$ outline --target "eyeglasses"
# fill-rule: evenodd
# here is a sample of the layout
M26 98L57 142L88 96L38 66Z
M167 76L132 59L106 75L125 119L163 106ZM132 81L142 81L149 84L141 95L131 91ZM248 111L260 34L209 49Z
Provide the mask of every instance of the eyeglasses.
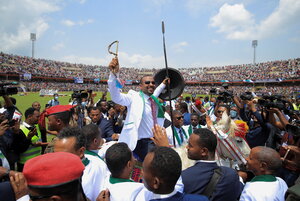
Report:
M217 113L223 113L225 111L219 111L218 109Z
M175 118L178 120L180 120L184 118L183 116L180 116Z
M150 84L150 83L154 85L155 85L155 81L145 81L144 84Z

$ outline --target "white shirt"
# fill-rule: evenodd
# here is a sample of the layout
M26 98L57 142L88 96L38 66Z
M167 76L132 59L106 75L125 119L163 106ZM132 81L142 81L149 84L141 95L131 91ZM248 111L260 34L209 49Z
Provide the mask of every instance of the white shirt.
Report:
M284 195L288 188L285 182L281 178L277 177L275 178L278 180L271 182L259 181L251 182L247 182L242 192L240 199L240 201L283 201L285 200Z
M152 129L154 124L152 115L151 102L148 95L144 94L144 100L145 102L143 115L141 121L140 126L138 129L139 137L138 135L138 140L145 138L149 138L153 137ZM152 132L149 132L150 131Z
M153 197L152 199L162 199L171 197L177 193L177 190L175 189L174 188L173 192L172 192L169 194L155 194L154 192Z
M92 201L96 201L96 199L100 192L105 189L104 184L105 186L105 180L107 173L106 164L101 160L95 156L92 156L87 154L84 156L90 160L89 164L85 167L82 178L82 184L83 190L86 196Z
M166 128L166 131L168 139L170 145L173 145L173 135L172 126L170 126ZM183 141L181 145L181 146L185 144L186 144L186 143L188 140L189 136L188 132L187 127L181 127L181 129L184 130L186 135L185 136L182 130L182 133L183 137ZM181 141L181 139L179 131L179 128L178 128L174 126L179 138L180 138ZM178 143L176 138L175 136L175 141L176 147L178 147Z
M150 98L148 95L144 94L144 100L145 102L143 114L140 125L138 129L138 140L145 138L149 138L153 137L153 134L152 129L154 126L153 118L152 116L151 101L148 99ZM165 87L165 85L161 85L157 87L153 94L157 98L160 93ZM156 115L158 114L158 107L155 103L156 109ZM158 117L154 117L156 118Z

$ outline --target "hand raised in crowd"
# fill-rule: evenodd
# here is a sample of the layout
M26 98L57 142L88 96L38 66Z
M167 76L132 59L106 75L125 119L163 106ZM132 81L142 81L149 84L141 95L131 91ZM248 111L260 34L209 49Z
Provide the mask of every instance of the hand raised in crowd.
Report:
M6 131L9 127L7 118L6 120L5 120L0 123L0 136L2 136Z
M213 123L209 115L206 115L206 118L205 116L207 125L208 128L212 128L213 124Z
M101 191L101 192L96 199L96 201L110 201L110 194L108 190L109 189L105 190Z
M300 168L300 148L296 146L291 145L282 147L284 149L288 152L285 158L283 158L283 163L288 164L286 165L293 166L299 168Z
M163 84L168 85L166 84L170 84L170 78L166 78L163 80Z
M17 200L22 197L28 194L28 188L26 180L23 174L19 172L17 173L16 173L12 176L10 176L10 180L12 187L14 191L16 200Z
M154 136L155 137L151 138L157 146L162 146L169 147L169 143L165 128L163 128L156 124L152 129L152 131Z
M270 108L265 110L269 111L267 112L276 113L277 114L281 112L278 108Z
M257 110L253 101L254 100L246 100L245 102L248 106L249 110L253 111L251 112L256 112Z
M119 72L119 65L118 58L113 58L109 64L109 68L111 72L115 74Z

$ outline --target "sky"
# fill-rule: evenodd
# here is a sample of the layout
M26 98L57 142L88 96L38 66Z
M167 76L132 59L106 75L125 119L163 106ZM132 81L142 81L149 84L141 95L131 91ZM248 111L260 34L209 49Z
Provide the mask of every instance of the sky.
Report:
M264 62L276 60L282 60L300 57L300 0L0 0L0 51L6 53L27 56L32 56L32 43L30 39L30 33L36 33L37 39L35 43L35 57L53 60L96 65L107 65L113 57L107 50L108 45L115 40L119 40L119 57L120 65L124 67L149 68L165 68L164 60L161 21L165 22L165 35L168 66L176 68L205 67L253 63L254 50L251 45L252 40L258 40L258 45L256 49L256 62ZM116 50L113 45L112 50Z

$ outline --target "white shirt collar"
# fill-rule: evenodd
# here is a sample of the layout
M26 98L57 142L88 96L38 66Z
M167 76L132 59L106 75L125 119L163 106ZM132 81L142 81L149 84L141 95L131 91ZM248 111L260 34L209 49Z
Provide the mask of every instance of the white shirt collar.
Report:
M216 160L197 160L196 163L200 162L209 163L216 163Z
M28 128L33 127L27 123L24 121L23 120L23 125L26 127L30 127Z
M152 199L162 199L171 197L177 193L177 190L175 189L174 188L173 192L172 192L169 194L157 194L153 193L153 195Z

